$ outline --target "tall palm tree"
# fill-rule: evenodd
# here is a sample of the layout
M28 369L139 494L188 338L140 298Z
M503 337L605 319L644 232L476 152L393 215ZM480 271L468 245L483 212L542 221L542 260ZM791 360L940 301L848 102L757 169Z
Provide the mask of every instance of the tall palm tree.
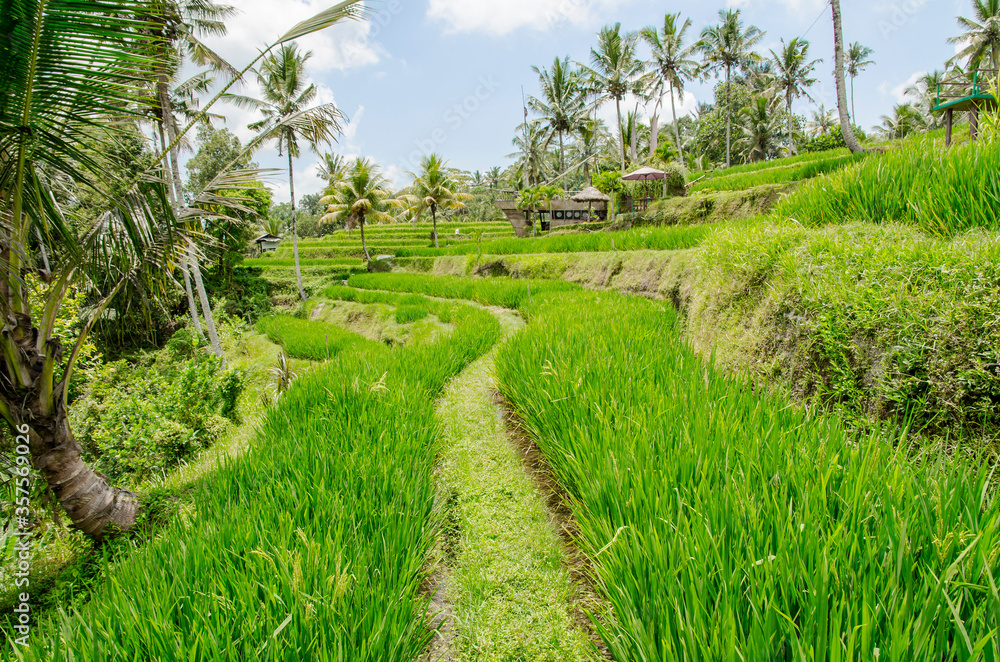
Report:
M595 89L599 90L604 99L615 99L619 130L621 170L625 172L626 150L622 126L621 101L629 94L638 94L643 86L642 78L645 71L645 65L637 56L637 43L638 37L636 33L621 33L621 23L617 23L613 26L605 26L598 35L598 46L591 49L591 67L583 67L584 74L591 77Z
M792 113L792 105L795 98L802 96L811 99L806 90L818 81L810 76L821 60L808 61L809 42L795 38L786 45L782 39L782 46L780 54L771 49L771 58L775 71L774 83L776 91L782 92L785 97L787 120L787 135L789 155L793 154L795 150L794 139L794 117Z
M306 84L305 65L312 55L309 51L300 53L296 43L284 43L277 52L265 58L258 73L258 82L263 94L263 100L237 95L228 95L228 99L238 106L260 111L265 118L248 126L253 130L258 131L277 143L280 156L283 151L287 157L290 192L293 251L298 292L303 301L307 298L302 283L297 236L297 214L294 183L293 159L300 155L299 141L303 140L315 150L319 145L334 143L341 130L341 121L344 117L334 103L328 103L310 107L318 94L315 84Z
M863 45L859 42L853 42L849 47L847 53L847 73L850 77L851 81L850 89L851 103L851 121L857 123L854 100L854 81L865 68L875 63L870 58L874 52L873 49Z
M961 17L957 19L959 26L964 30L964 34L948 39L949 43L956 44L963 47L950 62L965 60L970 70L982 67L985 62L993 71L1000 70L1000 0L973 0L973 18Z
M548 127L550 139L553 135L558 136L560 155L559 169L565 187L565 156L564 133L576 131L587 118L585 95L581 85L581 74L571 66L569 55L562 59L556 57L550 70L541 69L537 66L531 67L539 77L541 97L528 96L528 106L540 116L540 120Z
M432 216L433 226L433 235L435 247L439 247L436 219L436 215L439 210L443 211L464 208L464 201L472 199L472 196L458 191L458 185L448 168L448 164L438 154L432 154L422 158L420 174L408 173L412 178L410 198L415 199L418 216L424 210L429 210Z
M730 86L734 70L744 69L761 58L753 49L766 34L754 25L744 26L739 10L719 10L720 25L704 28L697 46L704 57L704 70L717 73L721 70L725 72L727 116L726 121L726 166L731 167L732 108L730 106Z
M184 141L176 139L179 132L178 115L186 115L185 121L204 120L205 116L196 112L197 95L207 91L213 81L205 73L175 85L175 80L187 60L201 66L207 66L232 78L237 73L232 66L200 40L205 36L222 36L226 34L225 20L235 15L235 8L205 0L194 2L179 2L175 0L151 0L147 6L146 25L142 31L152 37L150 50L157 63L152 71L154 95L152 102L154 120L159 133L161 152L164 163L170 203L176 217L184 203L183 187L180 172L180 150ZM192 276L201 304L213 353L224 359L202 277L197 254L193 251L181 257L178 265L183 277L190 312L197 333L203 334L191 284Z
M842 134L846 145L852 153L864 152L854 133L847 107L847 99L845 79L845 58L840 0L830 0L833 18L835 53L835 76L838 104L838 110Z
M350 169L346 171L343 179L332 185L332 189L321 199L321 203L329 205L327 214L320 219L320 224L331 222L346 225L357 225L360 229L362 246L367 262L372 260L367 248L364 229L367 222L390 223L395 219L392 212L401 206L401 202L393 197L388 179L382 175L379 167L372 160L359 158Z
M640 35L650 48L652 52L653 63L659 74L659 83L667 87L670 95L672 118L677 149L682 163L684 157L676 111L675 94L682 99L684 91L685 82L692 80L696 76L698 64L692 57L698 52L695 45L685 46L687 32L692 27L692 22L689 18L680 23L680 13L665 15L663 27L658 31L655 26L648 26L640 31ZM651 150L656 150L657 128L652 126L652 139Z

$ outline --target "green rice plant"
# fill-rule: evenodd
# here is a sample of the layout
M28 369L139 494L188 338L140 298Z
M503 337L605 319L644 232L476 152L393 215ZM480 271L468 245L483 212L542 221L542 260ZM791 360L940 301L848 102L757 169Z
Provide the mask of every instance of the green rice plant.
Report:
M948 457L930 450L913 457L900 437L898 449L878 435L853 439L832 417L817 417L742 380L718 372L682 343L675 329L676 315L661 304L613 294L584 292L555 294L537 308L532 324L499 350L496 363L499 385L569 494L578 528L578 540L593 564L596 583L612 607L599 632L616 660L1000 660L1000 500L995 489L996 464L973 457Z
M579 286L568 282L544 280L467 278L447 276L436 277L420 274L359 274L350 278L348 282L350 286L362 289L385 290L392 292L407 292L424 294L437 297L472 301L485 305L499 306L520 311L526 314L545 297L553 293L579 290Z
M971 143L944 149L929 139L908 143L877 158L869 158L828 177L815 180L804 186L777 207L775 213L807 225L817 225L855 221L879 223L895 221L915 225L932 234L948 236L973 228L1000 229L1000 150L988 143Z
M430 248L402 248L396 252L396 257L427 257L443 255L467 255L471 254L502 255L544 253L591 252L649 250L677 250L691 248L701 243L708 229L702 226L681 226L666 228L645 228L616 232L601 232L530 238L513 238L488 241L480 244L466 242L455 246L438 249Z
M470 306L455 306L455 331L436 343L394 348L354 344L297 380L268 413L247 453L223 464L195 493L196 509L168 525L158 537L105 571L108 579L94 588L87 603L74 604L35 623L29 646L19 650L20 659L89 662L123 662L127 660L313 661L412 662L427 648L431 635L427 599L421 588L426 579L429 553L436 537L434 467L438 450L434 401L446 381L488 350L500 336L500 325L490 313Z
M426 307L415 305L402 305L397 308L395 312L395 319L398 324L403 324L415 322L425 319L430 314Z
M349 348L370 348L379 345L359 335L328 323L306 320L288 315L276 315L260 319L256 326L258 331L273 341L284 346L289 355L298 358L317 360L326 360Z
M767 184L789 183L808 180L822 175L837 171L865 158L866 154L854 155L848 153L824 159L813 159L788 163L792 159L776 161L773 167L733 173L727 170L718 176L696 184L691 188L691 192L734 190L743 190L756 186Z

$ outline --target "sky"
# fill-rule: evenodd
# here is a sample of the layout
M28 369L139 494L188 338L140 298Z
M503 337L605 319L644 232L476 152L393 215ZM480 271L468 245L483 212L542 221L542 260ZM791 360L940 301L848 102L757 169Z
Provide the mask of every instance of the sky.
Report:
M301 48L313 51L306 72L319 91L318 102L334 102L348 116L340 140L322 151L373 158L397 187L406 186L422 155L437 151L455 167L471 171L510 166L513 135L523 116L522 94L538 94L538 79L531 66L548 67L557 56L587 64L600 27L620 22L626 32L663 23L664 14L678 12L692 20L692 40L704 27L718 23L719 9L739 8L745 21L767 32L758 49L762 54L797 36L811 41L811 57L823 60L814 74L820 81L811 91L812 99L797 99L793 111L804 116L821 104L835 109L832 20L826 0L718 0L714 2L631 0L367 0L368 22L350 21L298 40ZM947 39L960 33L955 16L971 14L971 0L842 0L845 43L857 41L874 49L875 64L860 75L854 84L858 121L867 130L903 98L903 90L921 74L941 67L957 50ZM241 13L227 22L228 35L205 40L230 62L242 68L264 47L297 23L330 6L333 0L229 0ZM317 154L306 152L294 163L296 197L321 191ZM253 134L245 126L256 118L253 113L220 104L212 108L227 118L225 125L245 141ZM711 101L713 81L689 83L677 114L692 112L699 102ZM258 153L255 160L264 168L287 168L287 163L271 146ZM276 202L288 201L287 175L273 174L268 181ZM614 127L613 102L599 112ZM259 91L251 80L237 92L256 96Z

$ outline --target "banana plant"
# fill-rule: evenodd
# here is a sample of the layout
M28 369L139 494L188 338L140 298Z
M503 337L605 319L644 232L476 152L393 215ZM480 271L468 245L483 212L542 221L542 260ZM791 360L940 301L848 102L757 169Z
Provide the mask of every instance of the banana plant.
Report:
M67 391L80 352L93 326L124 288L137 288L151 300L172 294L178 287L172 276L183 255L197 250L199 219L240 207L220 192L244 186L261 173L252 171L222 172L185 208L174 210L162 162L122 182L123 165L110 147L128 134L147 112L147 73L155 70L156 28L148 0L122 0L82 3L77 0L0 0L0 151L0 415L13 430L28 428L30 458L75 526L97 540L134 526L141 504L138 494L111 486L84 462L67 417ZM60 304L74 288L87 289L96 302L72 346L64 346L53 333ZM354 1L342 2L301 23L266 48L219 93L224 92L275 46L362 14ZM88 190L100 199L102 212L87 218L68 218L65 190ZM176 134L162 153L169 154L198 120L194 120ZM34 291L29 274L46 284L43 291ZM39 257L47 245L49 268Z

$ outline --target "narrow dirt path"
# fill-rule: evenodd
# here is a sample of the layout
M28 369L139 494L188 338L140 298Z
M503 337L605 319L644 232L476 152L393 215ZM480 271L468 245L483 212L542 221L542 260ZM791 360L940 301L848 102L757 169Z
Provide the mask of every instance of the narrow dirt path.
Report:
M442 615L439 630L429 659L465 662L505 661L572 662L596 659L585 632L578 627L578 615L573 606L577 596L556 522L506 431L500 408L494 403L493 352L489 353L452 381L438 404L438 414L444 428L445 441L439 473L439 498L445 509L446 526L442 542L442 567L436 575L435 596L432 607ZM493 309L508 335L524 324L511 310Z

